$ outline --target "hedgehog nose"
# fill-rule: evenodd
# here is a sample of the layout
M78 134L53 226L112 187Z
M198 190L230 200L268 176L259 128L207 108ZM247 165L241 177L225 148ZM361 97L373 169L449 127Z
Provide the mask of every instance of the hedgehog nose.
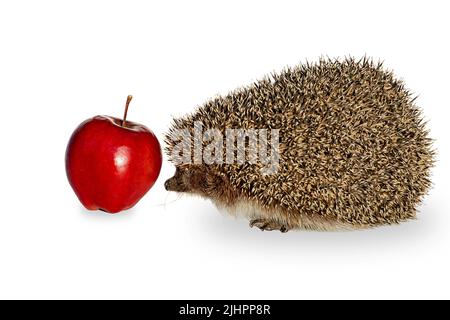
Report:
M165 180L164 186L167 191L169 191L169 180L167 180L166 182Z

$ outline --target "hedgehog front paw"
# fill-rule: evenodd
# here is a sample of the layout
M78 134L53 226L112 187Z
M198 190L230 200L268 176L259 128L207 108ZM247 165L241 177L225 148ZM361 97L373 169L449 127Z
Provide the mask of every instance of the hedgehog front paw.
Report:
M250 227L258 227L260 230L265 231L269 231L278 230L284 233L290 230L287 226L280 223L276 221L265 219L254 219L249 222Z

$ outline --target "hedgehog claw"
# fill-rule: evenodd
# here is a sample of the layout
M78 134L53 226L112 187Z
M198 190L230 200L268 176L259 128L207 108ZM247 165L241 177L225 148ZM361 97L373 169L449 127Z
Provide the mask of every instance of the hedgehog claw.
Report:
M254 226L258 227L261 231L269 231L278 230L282 232L282 233L286 233L290 229L287 227L277 222L264 219L254 219L250 221L250 227L254 227Z
M261 224L264 223L265 220L261 219L254 219L250 221L249 225L252 229L255 226L260 227Z

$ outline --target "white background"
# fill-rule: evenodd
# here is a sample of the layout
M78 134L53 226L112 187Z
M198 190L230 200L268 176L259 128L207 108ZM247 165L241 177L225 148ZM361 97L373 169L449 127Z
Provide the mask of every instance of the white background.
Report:
M449 133L450 52L449 47L450 7L449 1L312 1L308 2L260 1L18 1L0 2L0 298L275 298L450 298ZM382 60L419 96L417 103L422 107L438 152L438 162L433 172L433 188L421 207L418 221L366 231L341 233L291 232L285 234L249 229L247 222L219 214L211 202L186 196L180 198L163 190L163 184L175 169L165 160L158 182L135 208L122 214L112 215L84 210L68 184L64 168L65 147L71 133L81 121L97 114L121 116L127 94L134 94L128 119L146 124L161 138L173 117L190 112L209 98L255 81L267 73L308 60L315 61L322 55L333 57L349 55L360 57L364 54Z

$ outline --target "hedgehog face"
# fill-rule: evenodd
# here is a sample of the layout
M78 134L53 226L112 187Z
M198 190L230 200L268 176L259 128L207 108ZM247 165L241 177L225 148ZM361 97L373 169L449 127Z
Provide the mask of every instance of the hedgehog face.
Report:
M236 194L235 189L231 187L227 179L219 174L212 168L208 168L204 166L194 165L181 165L176 167L176 171L173 177L167 180L164 185L167 191L183 192L200 195L201 196L212 199L216 201L229 204L236 200Z
M206 175L199 167L195 166L185 166L177 166L175 174L172 178L168 179L165 183L165 188L169 191L182 192L203 193L206 188Z

